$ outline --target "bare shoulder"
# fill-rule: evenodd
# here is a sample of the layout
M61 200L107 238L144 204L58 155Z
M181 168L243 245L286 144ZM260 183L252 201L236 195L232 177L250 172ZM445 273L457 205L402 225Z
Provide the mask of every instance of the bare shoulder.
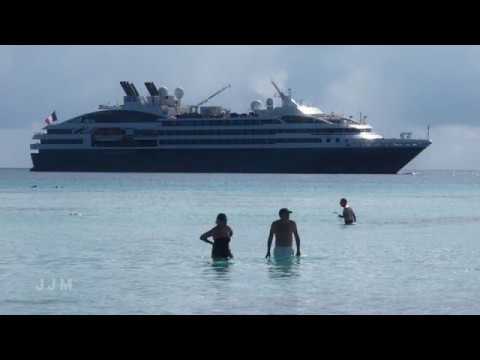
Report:
M295 229L296 227L296 223L292 220L290 220L291 227L292 225Z

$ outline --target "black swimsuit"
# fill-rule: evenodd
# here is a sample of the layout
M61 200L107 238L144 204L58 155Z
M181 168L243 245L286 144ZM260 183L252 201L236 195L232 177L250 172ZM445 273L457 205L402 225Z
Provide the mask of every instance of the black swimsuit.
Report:
M228 238L216 238L218 239L214 239L214 243L212 249L212 258L216 259L221 258L232 258L233 256L230 250L229 245L230 239Z

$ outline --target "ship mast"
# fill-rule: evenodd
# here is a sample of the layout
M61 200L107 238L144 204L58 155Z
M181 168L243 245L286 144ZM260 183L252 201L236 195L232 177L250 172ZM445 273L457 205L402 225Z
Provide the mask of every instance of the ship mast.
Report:
M231 87L231 85L229 84L216 92L201 102L196 105L196 107L199 107L203 105L213 98L217 96L223 92L227 89Z
M281 101L286 101L286 97L287 98L285 94L280 90L276 83L272 80L271 81L271 82L274 87L278 93L280 97L283 100Z

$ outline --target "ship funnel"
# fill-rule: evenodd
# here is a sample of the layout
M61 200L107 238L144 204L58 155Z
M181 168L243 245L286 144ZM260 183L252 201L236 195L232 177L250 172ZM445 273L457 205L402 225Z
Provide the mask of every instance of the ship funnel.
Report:
M133 83L129 83L130 86L134 94L134 96L139 97L140 95L135 86Z
M158 90L153 82L145 82L145 87L146 85L147 90L152 97L160 95Z
M122 87L126 95L126 96L130 97L134 97L136 96L134 91L132 88L130 83L126 81L121 81L120 84Z
M135 103L139 101L140 97L140 95L136 88L134 84L126 81L121 81L120 84L122 87L126 95L124 98L124 102L127 103Z

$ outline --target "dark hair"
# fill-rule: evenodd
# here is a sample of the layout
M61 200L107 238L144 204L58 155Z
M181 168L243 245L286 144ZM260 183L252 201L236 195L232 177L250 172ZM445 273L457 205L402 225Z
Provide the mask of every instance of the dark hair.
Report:
M227 216L223 213L221 213L217 215L217 221L219 221L227 223Z
M282 216L282 214L287 214L287 215L291 213L291 211L286 208L283 208L279 210L279 216Z
M347 199L343 198L339 201L342 203L348 203Z

